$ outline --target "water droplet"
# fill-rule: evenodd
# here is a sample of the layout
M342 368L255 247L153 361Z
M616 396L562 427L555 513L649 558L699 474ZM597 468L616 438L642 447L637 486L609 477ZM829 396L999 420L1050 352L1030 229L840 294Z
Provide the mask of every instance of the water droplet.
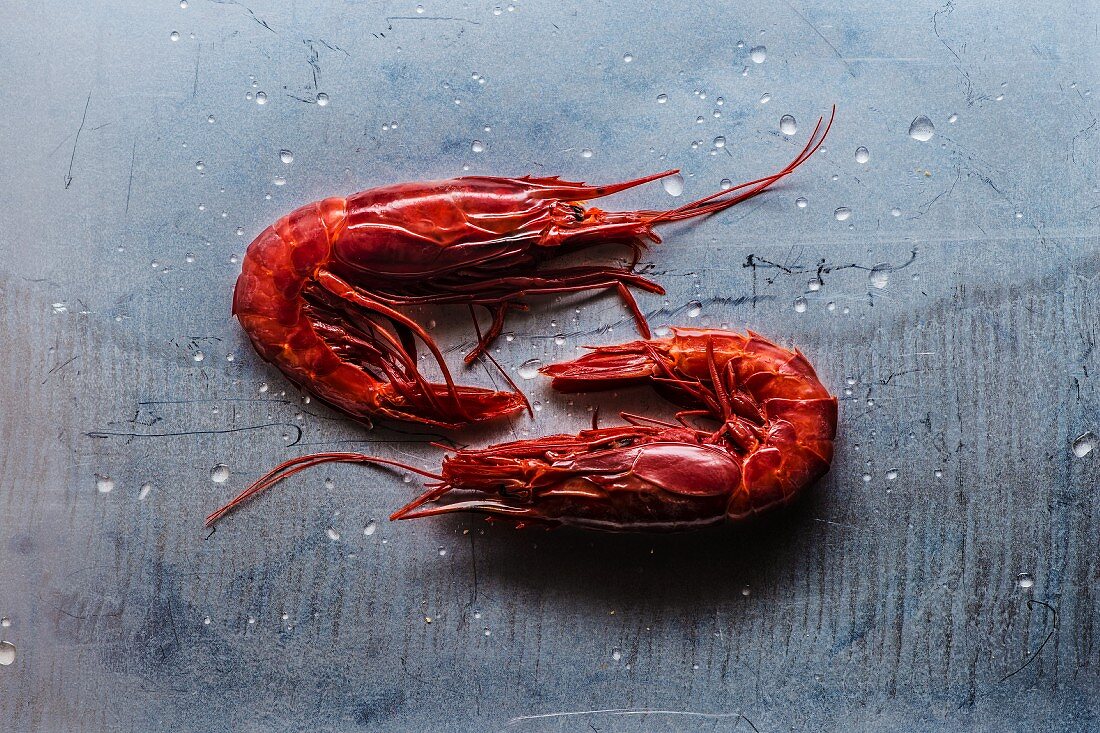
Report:
M622 656L621 652L618 648L612 649L612 659L615 661L620 661Z
M179 40L180 39L180 35L178 31L172 31L169 37L171 41L175 42Z
M729 190L733 184L731 180L727 178L723 178L720 183L721 190Z
M1035 582L1033 576L1029 573L1022 573L1018 575L1017 582L1018 587L1025 590L1033 587Z
M762 45L756 46L750 49L750 59L755 63L760 64L764 63L766 56L766 47Z
M338 531L330 527L326 529L326 534L330 540L335 541L340 540L340 535Z
M771 100L771 96L770 93L766 93L761 96L760 100L760 104L766 104Z
M751 590L750 586L746 585L741 588L741 594L743 597L747 597L751 595Z
M195 163L195 167L197 171L202 171L205 169L205 165L203 161L200 160Z
M471 145L472 152L476 153L480 153L485 150L485 146L483 142L479 140L474 140Z
M805 209L809 203L805 197L798 197L796 200L796 206L801 209Z
M690 318L696 318L700 316L702 308L702 304L697 301L692 301L687 304L687 316Z
M927 117L922 115L914 119L909 128L909 136L918 141L924 142L930 140L934 134L934 126L931 120Z
M943 476L943 471L938 469L934 471L934 477L937 478L942 478Z
M0 641L0 665L7 666L12 664L16 661L17 651L15 645L7 641Z
M253 93L250 90L248 93L247 91L245 97L247 101L252 101L254 97Z
M421 5L417 5L414 11L418 14L423 14L425 11L424 7Z
M668 95L662 93L657 96L656 100L658 104L665 104L668 100Z
M900 217L901 213L900 209L896 208L892 208L890 212L891 216L896 217Z
M180 0L179 5L180 9L187 9L189 5L188 0Z
M861 146L856 148L855 155L855 159L858 164L866 164L869 160L869 150L865 147Z
M444 547L440 546L438 549L438 555L442 557L446 555L447 553L446 549Z
M623 62L626 63L630 63L632 62L634 58L632 54L628 52L624 54L623 58Z
M560 346L565 344L566 339L564 334L557 334L554 338L554 343Z
M806 311L807 307L807 302L804 297L798 296L794 301L794 310L798 313L802 313Z
M589 148L583 148L580 153L582 158L591 158L593 155L593 151Z
M484 636L488 637L492 634L491 633L490 629L486 628L485 628L483 632Z
M714 146L717 148L724 148L726 144L726 138L723 136L717 136L714 140Z
M280 150L280 159L282 163L288 165L292 163L294 159L293 155L291 151L287 149Z
M1094 450L1097 446L1097 437L1093 432L1089 431L1081 435L1073 442L1072 447L1074 453L1077 458L1082 458Z
M376 532L377 528L377 524L374 520L370 520L364 528L363 532L365 536L371 536Z
M214 466L210 471L210 480L216 483L223 483L227 481L230 475L230 469L226 464L220 463Z
M243 236L244 232L243 227L237 227L235 231L236 236Z
M109 476L96 474L96 488L99 493L109 493L114 489L115 485L113 480Z
M882 289L886 288L889 281L889 275L890 265L886 263L881 263L873 266L869 274L869 280L872 287L876 289Z
M316 101L317 105L323 107L329 105L329 96L325 93L318 93L316 97Z
M665 191L671 196L677 197L683 194L684 186L684 177L679 173L666 177L662 180L662 184Z
M898 476L898 471L895 469L891 469L885 472L885 478L890 481L896 480Z
M517 369L519 376L524 379L527 380L535 378L538 374L538 370L541 365L540 359L529 359L521 364Z
M794 117L788 114L781 117L779 124L779 128L782 133L786 135L794 135L797 131L797 123Z
M0 627L7 628L11 626L11 621L8 617L0 618Z
M958 115L956 114L952 114L948 117L948 121L951 125L956 123L958 119Z
M816 292L819 291L823 284L823 281L819 278L815 278L808 281L807 286L808 290Z
M266 104L267 100L267 96L265 92L261 91L256 93L255 101L258 105L262 105Z
M194 361L199 362L203 361L205 357L204 353L200 351L196 351L192 357Z
M840 207L835 210L834 215L837 221L846 221L851 215L851 209L847 207Z
M286 178L280 175L273 178L273 184L277 186L282 186L286 184Z
M138 498L140 500L145 500L148 496L152 489L152 485L149 483L144 483L140 488Z
M67 303L61 302L56 302L51 304L51 309L53 314L63 314L67 312L68 308Z
M865 473L862 476L862 478L863 482L868 483L872 480L871 474Z

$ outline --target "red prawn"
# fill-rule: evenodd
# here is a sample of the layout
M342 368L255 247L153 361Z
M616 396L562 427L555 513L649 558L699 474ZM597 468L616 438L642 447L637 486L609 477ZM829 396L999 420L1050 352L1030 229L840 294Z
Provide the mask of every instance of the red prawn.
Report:
M682 530L743 518L789 502L830 469L837 423L837 399L821 384L810 362L799 352L787 350L754 333L675 328L670 337L596 348L579 359L542 368L558 391L579 392L649 382L685 407L673 422L622 412L626 425L503 443L482 449L463 449L444 459L439 475L397 462L354 453L322 453L295 459L277 468L207 519L208 526L270 485L310 466L336 461L396 465L435 480L422 495L392 514L390 519L409 519L458 512L477 512L523 524L565 525L609 531ZM701 419L717 424L706 429L695 425Z
M550 178L466 177L442 181L395 184L367 190L345 198L329 198L303 206L267 227L248 247L234 293L233 310L258 353L302 388L348 414L361 418L377 416L451 428L510 415L530 406L513 383L509 392L456 385L434 339L398 307L425 304L463 304L487 309L492 319L483 333L474 318L478 339L466 362L483 353L502 330L508 309L522 308L525 295L616 289L631 311L643 336L650 334L630 287L662 295L661 286L632 270L648 241L659 242L653 226L714 213L753 197L795 170L820 147L833 121L823 128L820 119L805 147L783 170L666 211L608 212L581 204L677 173L669 171L621 183L596 186ZM608 242L624 244L634 252L630 265L539 268L543 262L561 254ZM418 369L416 353L417 338L429 349L443 377L443 384L430 382Z

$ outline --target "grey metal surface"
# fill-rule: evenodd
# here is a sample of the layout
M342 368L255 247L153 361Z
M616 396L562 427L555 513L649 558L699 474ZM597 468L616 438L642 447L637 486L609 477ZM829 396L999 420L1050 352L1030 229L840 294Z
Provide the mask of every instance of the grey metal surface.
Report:
M0 731L495 730L1096 730L1098 726L1098 452L1073 441L1098 426L1099 281L1096 4L991 2L666 4L641 11L630 3L541 3L289 2L6 2L0 10L0 172L0 345L0 639L0 709ZM388 182L481 172L617 180L676 165L685 169L685 196L673 200L658 183L620 197L617 206L669 205L783 165L834 101L840 112L826 149L777 190L719 217L671 230L649 258L670 296L642 298L655 323L749 327L804 350L843 402L834 471L795 510L752 527L664 538L513 531L463 519L388 524L382 518L419 488L383 472L337 465L289 481L206 537L201 517L275 463L307 451L348 445L433 467L440 457L425 436L359 426L311 403L251 352L228 308L244 245L279 214L307 201ZM614 299L546 301L512 321L496 357L510 369L634 335ZM464 435L470 443L583 428L596 404L669 414L648 392L563 399L535 380L520 382L541 408L534 420ZM470 339L466 323L424 313L448 347ZM924 143L907 134L921 114L936 126ZM796 134L779 133L784 114L797 118ZM488 372L472 369L464 379L487 385ZM228 481L210 480L217 463L229 467Z

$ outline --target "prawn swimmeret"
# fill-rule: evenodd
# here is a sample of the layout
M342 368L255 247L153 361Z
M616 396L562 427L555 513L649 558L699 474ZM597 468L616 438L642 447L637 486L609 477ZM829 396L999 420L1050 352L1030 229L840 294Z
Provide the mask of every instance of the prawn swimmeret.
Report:
M529 407L520 390L498 391L455 384L438 346L422 327L396 308L424 304L462 304L487 310L491 320L483 333L474 320L478 339L466 362L483 353L501 332L508 310L523 308L524 296L615 289L629 308L644 338L650 334L630 287L661 295L663 288L633 270L647 241L660 242L652 227L718 212L756 195L795 170L819 148L833 120L826 125L820 119L804 149L780 171L668 210L609 212L582 203L675 174L674 170L620 183L596 186L550 178L463 177L451 180L383 186L342 198L328 198L299 208L268 227L249 245L235 291L232 308L258 353L302 388L353 417L401 419L450 429L509 415ZM630 265L539 267L552 257L603 243L621 243L632 250ZM432 354L444 383L431 383L417 368L416 343L418 338Z
M334 461L394 465L434 480L423 494L391 515L391 519L409 519L456 512L477 512L523 524L564 525L603 530L682 530L739 519L789 502L830 469L837 422L837 401L819 381L812 366L800 352L784 349L758 335L715 330L674 329L670 337L596 348L581 358L541 369L559 391L583 392L648 382L685 407L672 422L622 412L626 425L504 443L481 449L463 449L444 459L439 475L397 462L356 453L321 453L294 459L273 470L207 520L208 526L267 487L310 466Z

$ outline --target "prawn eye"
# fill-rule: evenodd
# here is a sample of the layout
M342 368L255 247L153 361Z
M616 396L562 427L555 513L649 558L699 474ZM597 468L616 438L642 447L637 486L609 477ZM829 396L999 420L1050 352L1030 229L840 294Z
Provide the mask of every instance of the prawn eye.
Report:
M578 205L569 205L575 218L576 222L581 223L584 219L585 213L582 207Z

